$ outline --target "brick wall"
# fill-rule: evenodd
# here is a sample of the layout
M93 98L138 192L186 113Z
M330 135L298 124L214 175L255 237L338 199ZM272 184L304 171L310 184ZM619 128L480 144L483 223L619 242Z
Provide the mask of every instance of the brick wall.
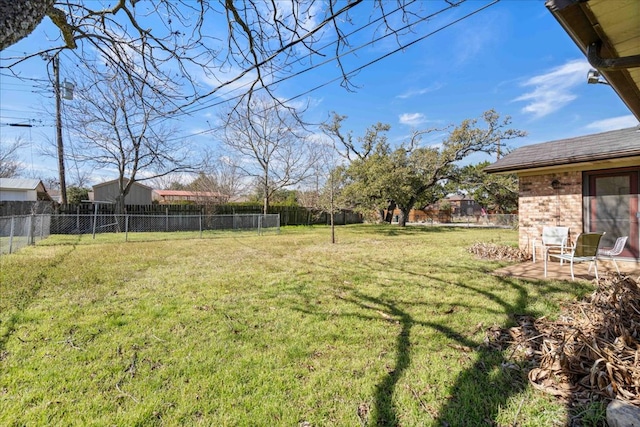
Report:
M531 253L534 238L540 238L543 226L547 225L554 226L568 226L570 230L569 238L571 242L583 231L582 198L582 172L566 172L531 176L519 176L519 247ZM559 189L555 189L550 185L553 180L559 180Z

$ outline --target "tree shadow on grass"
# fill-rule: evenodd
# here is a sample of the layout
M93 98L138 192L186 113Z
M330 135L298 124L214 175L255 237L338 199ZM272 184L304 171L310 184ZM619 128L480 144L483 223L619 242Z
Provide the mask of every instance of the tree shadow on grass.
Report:
M387 236L403 236L420 235L438 233L447 233L455 231L455 227L447 227L426 225L401 227L393 224L371 224L367 225L361 225L351 228L350 229L350 233L358 234L359 233L369 235L375 234Z
M397 426L402 424L393 400L398 383L412 363L411 346L411 334L414 326L427 327L443 335L457 347L474 354L476 361L472 366L461 372L446 391L448 398L437 411L436 426L461 426L496 425L500 409L506 407L511 397L521 393L527 386L527 373L506 357L501 349L493 348L467 336L468 332L458 331L441 322L422 321L413 317L408 311L401 308L403 301L367 295L350 287L342 289L348 296L336 296L341 300L370 312L372 315L345 313L346 316L355 316L362 319L380 321L381 317L400 325L395 341L394 363L377 383L373 397L372 418L377 426ZM499 306L501 312L507 316L511 325L517 324L519 320L541 315L530 310L533 299L524 283L517 279L497 278L501 285L513 289L517 295L514 302L508 302L496 293L460 282L446 284L462 291L475 293ZM534 281L538 295L549 295L567 290L554 282ZM293 309L313 315L322 314L309 306L303 307L298 306ZM445 283L444 279L422 275L426 279ZM369 418L360 417L363 425L368 425ZM420 401L420 396L414 393L416 399ZM568 282L566 286L577 287Z
M439 425L446 426L498 425L499 411L506 406L510 398L523 392L528 385L527 368L516 363L510 357L506 357L502 348L494 348L489 345L483 345L476 348L478 358L472 366L459 374L451 388L450 397L440 410L438 419ZM518 279L503 278L498 278L500 283L516 290L518 295L516 302L511 304L488 291L459 283L458 287L475 292L500 305L509 317L509 324L500 326L505 327L518 325L526 336L525 340L536 338L537 333L532 326L532 320L542 314L531 310L530 305L532 298ZM534 281L541 295L551 295L562 290L562 285L544 281ZM507 425L518 426L518 419L525 397L523 396L513 418ZM587 291L588 285L567 282L566 286L573 287L578 293Z

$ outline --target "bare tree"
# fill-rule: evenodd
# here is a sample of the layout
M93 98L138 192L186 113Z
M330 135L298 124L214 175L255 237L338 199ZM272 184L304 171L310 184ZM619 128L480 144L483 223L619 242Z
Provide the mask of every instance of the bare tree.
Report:
M46 55L51 57L66 49L73 53L81 63L105 62L133 83L141 81L151 75L155 81L172 82L179 92L159 92L178 114L185 112L185 108L201 101L212 99L241 81L245 83L239 97L261 90L275 98L271 88L275 83L330 62L336 63L341 84L348 89L354 89L351 80L358 71L433 34L434 27L420 35L416 29L437 14L459 6L465 0L441 0L430 2L416 2L412 0L313 0L269 1L239 0L212 1L172 0L116 0L112 2L96 2L92 0L0 0L0 50L7 48L33 32L47 16L60 30L60 37L52 39L44 49L6 58L2 68L13 70L24 61ZM393 38L397 44L395 48L364 64L350 62L358 51L386 38ZM203 78L214 82L213 87L202 87Z
M11 142L2 141L0 144L0 178L13 178L19 175L20 164L18 154L19 150L23 148L26 144L26 141L19 137Z
M246 189L247 184L242 180L242 172L238 166L231 158L224 156L219 158L206 167L204 174L207 179L202 181L199 186L203 187L203 191L215 191L224 195L227 201L235 199L240 196L242 192Z
M265 97L254 97L249 103L238 108L233 108L221 117L224 123L219 137L230 153L230 157L235 158L238 166L246 176L257 180L262 191L264 206L264 213L267 214L271 196L277 191L301 183L310 175L312 166L316 160L316 152L305 131L298 126L295 115L287 109L283 109L277 102Z
M155 91L147 83L136 87L112 74L95 75L96 80L87 83L77 91L77 99L65 110L67 126L71 130L75 147L74 154L75 160L103 169L115 169L119 185L119 194L116 201L116 206L119 211L123 211L125 198L133 184L138 181L148 180L179 172L191 172L199 167L192 159L188 143L182 138L177 138L175 129L170 126L162 115L162 99L155 96Z
M320 150L320 154L319 161L316 168L317 174L322 178L324 185L318 190L318 197L314 207L319 210L329 215L331 231L331 243L335 243L335 214L346 208L346 201L342 196L342 191L344 184L344 167L342 164L342 159L339 152L333 144L323 144Z

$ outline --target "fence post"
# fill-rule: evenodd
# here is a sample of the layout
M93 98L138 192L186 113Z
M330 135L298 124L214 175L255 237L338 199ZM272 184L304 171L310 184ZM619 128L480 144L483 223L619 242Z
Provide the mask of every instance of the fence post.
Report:
M128 242L128 232L129 226L128 228L129 222L129 215L127 214L125 214L125 241Z
M166 221L165 230L167 233L169 230L169 210L168 206L165 210L165 217Z
M15 216L12 216L11 219L10 231L9 242L9 252L11 255L12 251L12 246L14 233L15 225Z
M202 238L203 232L203 216L202 209L199 216L199 234L200 238Z
M34 230L35 226L34 219L34 214L29 215L29 222L28 237L27 242L28 240L28 245L32 245L35 244Z
M92 235L94 241L95 239L96 232L97 214L98 208L98 204L96 203L94 206L93 226Z

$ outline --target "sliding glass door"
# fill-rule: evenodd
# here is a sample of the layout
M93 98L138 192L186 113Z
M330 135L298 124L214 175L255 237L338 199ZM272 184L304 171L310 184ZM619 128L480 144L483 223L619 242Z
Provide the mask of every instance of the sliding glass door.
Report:
M601 246L606 247L612 247L617 237L624 236L629 236L625 250L620 256L638 258L639 240L638 230L639 216L639 202L638 193L640 169L636 168L613 170L586 173L585 179L585 230L593 232L605 232Z

